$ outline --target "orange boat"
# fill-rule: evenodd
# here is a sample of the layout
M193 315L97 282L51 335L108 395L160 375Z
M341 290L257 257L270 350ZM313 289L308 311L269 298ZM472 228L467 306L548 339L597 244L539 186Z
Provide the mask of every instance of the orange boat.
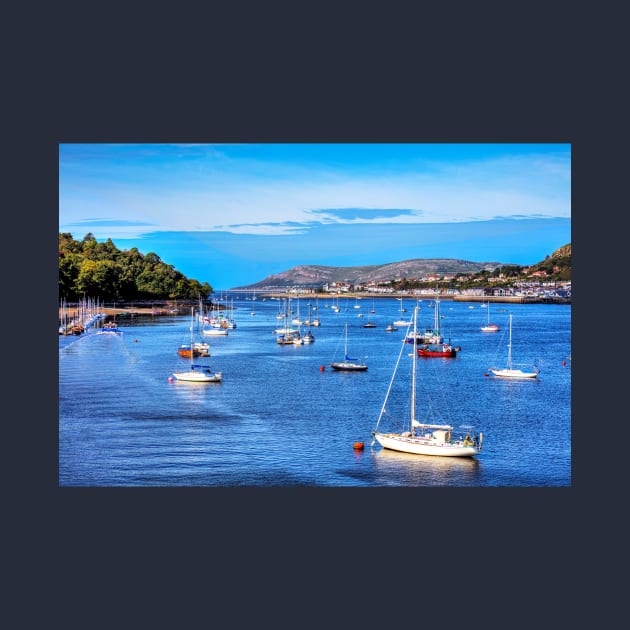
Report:
M190 344L182 344L177 351L179 355L184 358L195 358L201 356L201 352L193 346L192 349Z

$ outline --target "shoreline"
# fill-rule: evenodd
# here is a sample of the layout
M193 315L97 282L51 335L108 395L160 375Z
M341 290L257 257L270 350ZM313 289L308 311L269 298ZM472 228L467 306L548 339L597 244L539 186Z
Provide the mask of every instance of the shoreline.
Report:
M346 293L342 294L318 293L301 294L289 293L261 293L256 299L264 298L269 299L321 299L325 300L340 299L366 300L391 299L414 300L435 300L435 294L385 294L373 295L369 293ZM499 296L461 295L447 294L439 294L440 301L470 302L483 303L540 303L571 304L571 298L557 298L541 296L517 296L513 295Z
M261 293L255 300L268 299L286 299L359 300L399 299L406 300L434 300L436 295L414 295L402 294L372 295L368 293L347 293L343 294L315 293L304 294L284 293ZM114 316L154 316L152 317L179 315L188 313L192 303L177 306L166 302L162 305L145 306L125 305L114 307L100 307L99 311L109 317ZM439 296L440 301L469 302L478 303L513 303L526 304L543 303L567 305L571 305L571 299L565 299L536 296L493 296L459 295L444 294ZM78 315L80 310L79 305L71 304L66 307L66 317L72 317ZM218 304L223 300L216 300L220 311L227 307L223 304ZM59 306L59 318L63 317L63 309Z

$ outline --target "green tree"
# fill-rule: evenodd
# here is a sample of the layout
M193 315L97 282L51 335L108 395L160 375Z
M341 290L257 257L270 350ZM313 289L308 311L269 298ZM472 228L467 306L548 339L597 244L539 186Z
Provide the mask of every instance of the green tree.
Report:
M115 262L107 260L95 260L85 259L81 265L76 284L77 292L94 297L100 297L104 300L120 299L119 284L121 269Z
M76 285L76 281L78 277L82 260L80 256L70 253L60 253L59 260L59 297L71 301L77 300L78 296Z

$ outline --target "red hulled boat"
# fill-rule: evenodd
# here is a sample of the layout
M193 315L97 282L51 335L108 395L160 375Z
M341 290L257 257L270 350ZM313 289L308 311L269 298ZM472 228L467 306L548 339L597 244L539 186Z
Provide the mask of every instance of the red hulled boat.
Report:
M417 353L418 357L436 357L451 358L455 357L459 348L454 347L446 343L441 343L439 344L426 344L417 346Z

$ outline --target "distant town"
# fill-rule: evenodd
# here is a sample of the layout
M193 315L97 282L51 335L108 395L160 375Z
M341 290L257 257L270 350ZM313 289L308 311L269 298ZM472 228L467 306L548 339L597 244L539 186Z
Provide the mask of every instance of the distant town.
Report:
M325 284L320 288L296 286L270 287L255 292L243 290L230 290L228 294L240 294L250 298L290 296L313 296L328 297L335 296L352 298L359 297L403 297L407 296L420 298L433 299L438 295L442 299L458 301L519 302L571 303L571 282L541 281L532 281L518 282L511 286L466 288L439 287L439 282L445 278L433 279L437 286L417 288L399 289L392 286L353 285L345 283L337 283Z
M320 294L324 295L385 297L406 295L431 298L437 295L444 299L481 301L546 302L571 303L571 243L559 248L540 262L529 266L481 263L449 259L418 259L371 267L339 268L303 265L269 277L253 285L231 289L230 293L252 295L307 295Z

